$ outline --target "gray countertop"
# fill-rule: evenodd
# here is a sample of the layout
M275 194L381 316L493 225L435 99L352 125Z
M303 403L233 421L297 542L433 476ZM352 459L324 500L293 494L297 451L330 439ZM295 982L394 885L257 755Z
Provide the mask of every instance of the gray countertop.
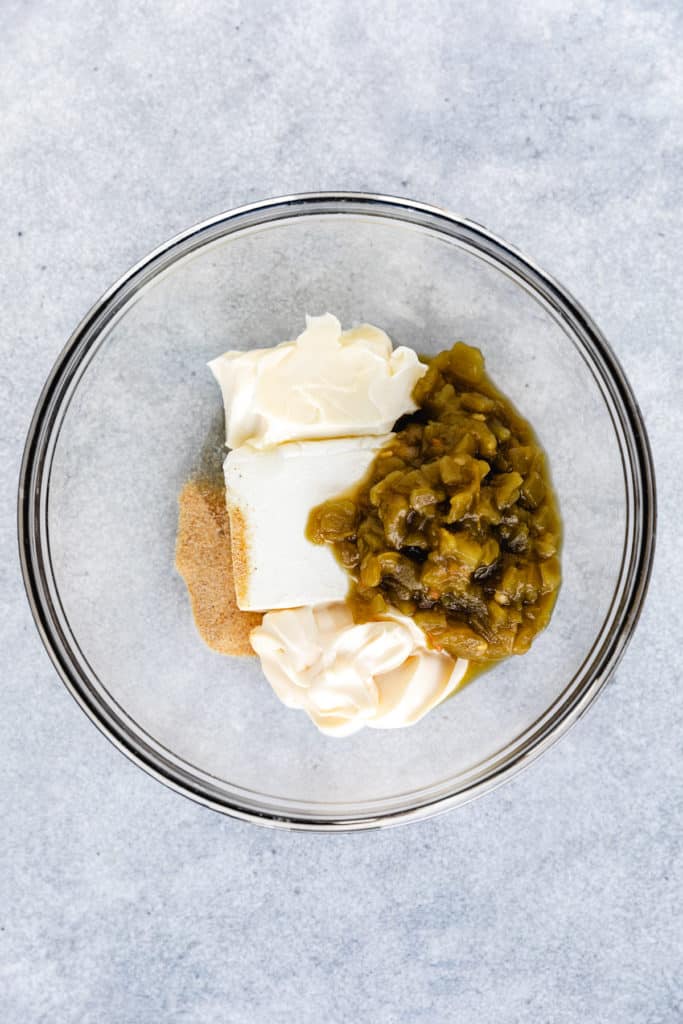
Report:
M0 1018L4 1024L199 1024L278 1021L465 1022L674 1022L683 1019L681 708L681 359L683 219L683 10L679 2L544 0L527 4L420 2L189 2L38 3L4 0L0 12L1 209L0 338L0 471L5 498L0 508L0 615L3 707L0 722L2 809L0 893ZM22 589L16 553L14 495L24 435L43 381L69 333L92 302L124 269L166 238L213 213L265 196L322 188L382 191L442 204L483 223L537 259L583 301L610 339L641 404L657 461L660 502L659 554L642 621L613 684L572 732L529 770L489 796L437 819L380 833L326 836L272 832L222 818L171 793L128 762L89 723L56 677L33 626Z

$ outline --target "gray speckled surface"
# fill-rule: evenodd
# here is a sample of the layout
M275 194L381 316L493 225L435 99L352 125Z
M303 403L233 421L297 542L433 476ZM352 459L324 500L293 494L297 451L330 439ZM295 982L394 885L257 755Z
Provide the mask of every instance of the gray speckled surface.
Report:
M173 3L53 4L5 0L0 11L1 211L0 335L1 477L6 498L0 507L0 616L3 704L0 726L2 817L0 889L0 1017L4 1023L101 1024L317 1021L643 1022L661 1024L683 1020L681 809L681 503L681 384L683 137L682 19L680 3L544 0L512 14L512 5L428 3ZM588 716L531 770L482 800L434 821L377 834L323 837L270 832L220 818L165 790L115 751L76 708L43 653L23 596L15 551L14 494L23 438L43 380L73 325L110 282L150 248L189 224L232 205L287 191L342 187L392 192L446 205L481 221L532 255L581 298L613 343L642 405L660 474L659 558L641 625L615 680Z

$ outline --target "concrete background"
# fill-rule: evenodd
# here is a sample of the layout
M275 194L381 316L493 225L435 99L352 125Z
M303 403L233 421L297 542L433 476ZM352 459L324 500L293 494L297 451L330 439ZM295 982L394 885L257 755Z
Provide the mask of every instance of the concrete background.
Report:
M681 783L681 386L683 135L683 7L670 2L537 0L528 4L421 2L195 2L3 0L0 10L0 345L0 481L0 656L2 661L0 883L0 1018L4 1024L194 1024L295 1021L440 1022L675 1022L683 1019ZM443 204L480 221L530 254L578 295L610 338L641 402L657 460L660 501L659 558L642 622L613 684L574 731L528 772L488 797L436 820L383 833L325 837L270 832L215 816L166 790L120 756L87 721L58 680L40 645L22 592L15 545L15 489L23 440L42 382L71 329L104 288L148 250L196 220L263 196L320 188L385 191Z

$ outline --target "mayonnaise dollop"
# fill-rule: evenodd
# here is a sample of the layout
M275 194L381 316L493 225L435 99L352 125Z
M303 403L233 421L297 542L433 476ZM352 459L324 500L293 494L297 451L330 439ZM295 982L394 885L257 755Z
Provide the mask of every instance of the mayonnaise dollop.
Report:
M428 649L424 635L411 618L393 612L368 623L356 624L349 607L344 601L327 604L270 612L264 616L262 624L251 632L250 639L266 676L280 700L289 707L304 710L322 732L334 736L348 736L366 726L374 728L394 728L414 724L451 693L463 679L468 663Z
M340 321L329 313L322 316L306 318L307 329L295 340L269 348L227 352L210 362L209 366L222 389L226 422L226 444L231 449L247 444L262 450L289 441L386 434L401 416L416 409L411 396L414 385L427 370L413 350L404 346L393 349L391 340L383 330L367 324L342 333Z

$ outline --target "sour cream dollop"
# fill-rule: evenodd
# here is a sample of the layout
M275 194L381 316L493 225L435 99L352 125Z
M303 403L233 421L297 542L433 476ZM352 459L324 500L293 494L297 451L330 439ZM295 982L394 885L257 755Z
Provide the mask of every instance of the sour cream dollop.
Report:
M355 624L350 608L342 601L317 606L273 611L266 614L261 625L251 632L250 639L265 674L277 696L288 707L303 710L323 733L334 736L348 736L366 726L373 728L395 728L414 724L457 688L467 669L469 663L428 649L425 636L412 619L393 611L369 623Z
M415 410L412 394L413 387L427 369L412 349L402 346L393 349L391 340L385 332L368 324L343 332L338 318L328 313L322 316L306 318L306 330L295 339L269 348L227 352L210 362L209 366L221 387L225 409L227 446L233 449L245 444L261 450L292 441L386 434L402 415Z

